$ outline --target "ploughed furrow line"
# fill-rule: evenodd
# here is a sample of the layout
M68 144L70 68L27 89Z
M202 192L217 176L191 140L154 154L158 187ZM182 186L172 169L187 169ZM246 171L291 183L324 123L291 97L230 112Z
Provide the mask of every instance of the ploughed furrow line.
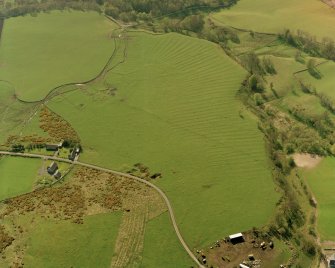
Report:
M121 225L117 239L115 249L115 255L112 260L111 267L115 268L120 267L126 267L133 264L134 259L139 258L143 248L144 232L146 218L148 214L143 210L146 208L138 208L138 211L124 213L122 220Z
M124 202L124 206L129 209L123 213L122 220L115 246L114 254L111 263L111 267L115 268L132 267L137 267L141 262L144 242L145 228L147 221L159 215L166 210L165 204L160 196L150 188L147 188L145 192L128 195Z

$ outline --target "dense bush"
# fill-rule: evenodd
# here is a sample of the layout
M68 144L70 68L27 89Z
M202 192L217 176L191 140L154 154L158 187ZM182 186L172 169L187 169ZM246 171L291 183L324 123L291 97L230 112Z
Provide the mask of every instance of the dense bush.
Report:
M290 45L295 47L313 56L323 57L331 60L335 60L335 44L333 40L329 38L323 38L321 42L318 41L316 37L306 32L299 30L295 33L294 33L289 30L285 30L283 34L279 34L279 38Z
M77 10L83 10L81 11L89 10L93 10L101 12L101 8L95 1L91 0L86 1L74 0L45 0L41 1L35 0L16 0L12 2L7 2L0 12L0 16L5 17L13 17L22 16L28 14L35 14L39 12L45 12L51 10L63 10L67 8Z
M263 80L261 76L254 74L255 75L251 75L249 79L249 87L253 92L257 92L259 93L263 92L265 88Z
M25 149L24 145L20 144L14 144L13 146L12 144L11 151L12 152L24 152Z
M245 67L250 73L259 75L263 75L267 72L264 71L263 65L261 61L258 57L254 52L252 52L245 55L241 58L242 62L242 63Z
M266 57L264 59L263 57L263 62L264 70L269 74L273 75L277 73L273 63L270 58Z
M221 7L227 7L234 4L238 1L236 0L175 0L105 0L105 4L107 9L116 9L122 12L128 13L133 11L137 14L140 13L144 13L149 14L153 17L164 16L180 16L185 17L192 14L197 11L206 9L210 10L215 9Z
M316 63L315 59L310 59L307 63L307 69L310 74L314 77L318 79L321 79L321 75L319 71L318 71L316 67Z

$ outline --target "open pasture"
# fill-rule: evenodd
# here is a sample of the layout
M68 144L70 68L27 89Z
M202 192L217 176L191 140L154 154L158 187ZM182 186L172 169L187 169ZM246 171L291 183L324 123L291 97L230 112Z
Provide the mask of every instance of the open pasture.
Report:
M142 261L139 267L143 268L150 267L164 267L168 268L181 267L189 267L192 265L192 261L185 253L185 252L176 236L170 221L169 216L167 212L162 214L151 220L147 223L145 235L144 240L144 247L142 255Z
M0 52L0 80L7 80L14 86L17 96L23 100L32 101L39 100L46 96L49 91L55 87L68 83L79 83L93 78L100 72L113 52L114 44L111 34L116 25L102 16L95 12L64 11L62 12L52 12L49 14L39 14L36 17L28 16L6 19L1 39Z
M14 91L13 87L8 83L4 82L0 82L0 146L4 144L9 135L19 135L23 130L32 117L36 110L36 106L31 104L25 104L21 103L15 98ZM38 131L38 127L34 129Z
M30 267L86 267L110 267L110 262L121 218L121 213L103 214L88 216L84 219L84 224L80 225L65 221L44 220L40 219L37 223L38 228L34 228L29 235L29 241L27 247L27 251L24 260L25 266ZM46 237L52 237L52 239L46 239Z
M191 265L192 261L181 246L173 229L163 201L159 194L153 189L143 184L124 178L89 169L75 168L64 183L63 183L21 196L10 199L7 203L0 204L0 216L5 219L0 223L5 226L11 237L15 238L9 246L2 252L4 257L0 259L0 267L8 267L15 263L23 263L28 267L131 267L156 267L160 263L170 263L175 266L182 265ZM44 239L53 236L53 240Z
M270 55L270 51L265 57L269 58L273 63L276 70L276 75L268 76L266 79L269 85L272 83L273 85L273 89L278 96L283 96L291 92L295 89L297 90L298 85L297 81L294 76L294 73L306 67L304 65L287 56L286 57L276 56Z
M320 93L324 94L329 97L334 101L335 101L335 75L334 77L335 71L335 63L331 61L329 61L325 63L318 66L317 69L321 75L321 79L318 79L310 75L307 71L299 74L298 75L297 77L314 86L317 92Z
M326 37L335 37L335 28L328 25L335 25L335 10L320 1L312 0L285 0L281 1L273 0L240 0L236 5L229 9L225 9L211 16L214 20L234 27L248 29L259 32L278 33L284 30L285 28L294 30L301 29L319 37L319 38Z
M32 191L34 182L35 182L38 174L38 170L41 165L41 160L31 159L18 158L14 157L0 157L0 200L8 198L22 194Z
M330 240L335 241L335 231L334 226L335 216L334 212L335 206L335 198L332 192L335 186L335 158L325 158L316 168L301 171L302 175L307 181L312 191L315 196L318 204L319 215L317 225L318 223L318 230L320 233L322 240Z
M167 194L172 202L182 233L191 247L206 245L230 233L249 229L254 226L266 224L272 214L278 196L275 192L266 156L265 144L261 133L257 128L257 122L244 108L236 96L241 82L246 74L244 70L225 55L219 47L206 41L174 34L161 35L155 36L143 33L130 33L126 62L111 71L106 81L117 89L115 96L107 95L103 98L95 97L102 92L92 91L72 92L56 98L48 103L51 109L66 118L80 135L85 152L80 160L126 171L139 161L149 167L152 172L161 172L164 177L156 182Z

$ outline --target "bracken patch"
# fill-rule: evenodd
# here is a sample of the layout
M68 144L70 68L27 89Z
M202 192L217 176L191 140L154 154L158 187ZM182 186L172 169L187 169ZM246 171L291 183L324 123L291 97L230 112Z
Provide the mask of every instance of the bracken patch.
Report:
M4 227L0 225L0 253L2 253L7 247L11 245L14 239L13 237L9 236L7 232L6 232Z
M60 116L50 110L45 106L41 109L40 114L40 128L44 130L46 132L53 138L57 140L63 140L74 143L79 143L80 139L77 133L76 132L69 123Z

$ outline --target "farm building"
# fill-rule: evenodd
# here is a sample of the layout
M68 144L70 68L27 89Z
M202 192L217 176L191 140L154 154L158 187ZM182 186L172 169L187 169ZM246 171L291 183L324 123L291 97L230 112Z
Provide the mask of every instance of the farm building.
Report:
M46 150L49 151L57 151L59 147L59 144L46 144Z
M57 170L54 175L55 180L56 179L60 179L61 177L61 172L58 170Z
M250 268L250 267L244 264L240 264L239 267L242 268Z
M75 147L77 148L73 148L68 156L68 159L72 161L74 161L77 155L78 156L80 152L80 147Z
M52 175L53 174L57 171L58 167L57 163L54 162L53 161L47 169L48 173Z
M335 268L335 255L334 255L330 258L329 263L329 268Z
M230 235L229 238L230 242L233 244L241 243L244 242L244 238L242 233L238 233L236 234Z
M72 161L74 161L76 156L76 150L74 149L73 148L68 156L68 159Z

